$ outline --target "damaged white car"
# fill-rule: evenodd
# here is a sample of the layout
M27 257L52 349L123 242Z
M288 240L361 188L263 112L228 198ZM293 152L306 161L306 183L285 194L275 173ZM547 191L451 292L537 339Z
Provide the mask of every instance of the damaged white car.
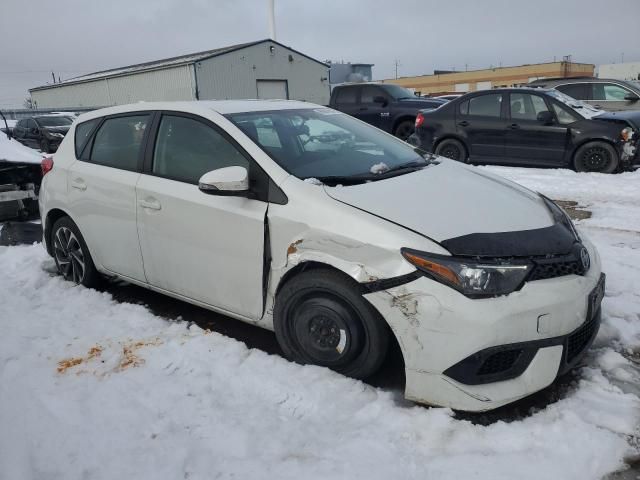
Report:
M427 154L350 116L308 103L289 101L204 101L138 104L98 110L78 118L53 159L43 161L44 178L39 199L46 247L64 278L92 287L102 276L116 277L272 330L287 356L297 362L321 365L360 379L373 374L384 361L389 343L396 340L404 357L407 399L469 411L491 410L544 388L578 362L598 331L604 284L598 253L558 206L538 194L474 168Z

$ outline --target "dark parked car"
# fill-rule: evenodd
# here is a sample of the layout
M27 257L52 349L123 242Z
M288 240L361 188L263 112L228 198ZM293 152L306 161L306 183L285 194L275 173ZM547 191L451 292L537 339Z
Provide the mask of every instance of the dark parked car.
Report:
M353 116L400 138L406 140L414 131L415 120L418 113L421 109L434 109L446 103L446 100L432 98L428 99L417 97L409 90L394 84L378 84L362 83L360 84L347 84L334 87L330 101L330 107Z
M537 166L570 167L580 171L611 172L640 166L638 151L640 124L640 112L603 112L554 90L535 88L507 88L470 93L448 103L437 110L420 112L416 120L416 132L410 142L430 152L464 162Z
M20 120L13 129L12 133L15 139L27 146L38 149L46 153L50 153L55 152L72 124L74 119L70 116L54 115L49 115L45 116L36 116L26 119Z
M601 109L609 111L628 110L640 110L640 81L626 81L587 77L578 78L544 79L533 81L528 85L555 89L575 99L583 101Z

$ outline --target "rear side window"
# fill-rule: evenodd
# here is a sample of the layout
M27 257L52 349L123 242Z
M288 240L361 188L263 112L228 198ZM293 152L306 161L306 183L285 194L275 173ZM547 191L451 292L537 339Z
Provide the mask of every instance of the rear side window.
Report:
M121 169L134 171L138 169L138 162L145 130L150 116L146 114L111 118L106 119L95 136L91 153L91 162L98 164Z
M335 104L356 104L356 88L345 87L347 88L339 88L336 94Z
M502 94L489 94L471 98L469 101L468 115L473 116L493 117L497 118L501 117Z
M80 123L76 126L75 133L75 148L76 158L80 158L80 156L90 134L94 128L100 120L99 118Z
M242 166L248 169L249 163L245 156L228 140L220 133L209 125L194 119L178 116L164 115L161 120L155 146L152 171L156 175L190 183L197 184L202 175L212 170L232 166Z

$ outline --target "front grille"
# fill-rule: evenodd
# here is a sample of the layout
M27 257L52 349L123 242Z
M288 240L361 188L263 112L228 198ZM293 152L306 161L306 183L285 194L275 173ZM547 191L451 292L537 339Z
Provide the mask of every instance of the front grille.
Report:
M530 281L554 278L562 276L574 274L577 275L585 275L585 270L580 260L570 259L563 258L556 261L552 261L543 263L536 263L528 278Z
M476 375L489 375L504 372L511 369L522 353L522 349L515 349L513 350L507 350L495 353L486 358L486 359L478 370Z
M567 351L566 358L567 363L571 363L578 355L580 355L589 344L593 337L599 325L599 315L595 315L580 328L568 337L566 347Z

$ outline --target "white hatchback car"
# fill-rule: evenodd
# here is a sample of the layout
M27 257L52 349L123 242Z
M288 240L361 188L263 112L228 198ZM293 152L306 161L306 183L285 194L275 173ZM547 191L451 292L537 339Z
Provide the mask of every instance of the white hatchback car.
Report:
M285 355L298 362L322 365L356 378L368 377L381 366L391 339L397 341L405 362L407 399L474 412L492 409L540 390L577 363L598 331L604 280L597 252L558 206L540 195L478 169L427 154L350 116L313 104L291 101L203 101L139 104L109 108L82 115L72 127L54 158L44 160L40 202L45 244L64 278L91 287L103 276L116 277L275 331Z

